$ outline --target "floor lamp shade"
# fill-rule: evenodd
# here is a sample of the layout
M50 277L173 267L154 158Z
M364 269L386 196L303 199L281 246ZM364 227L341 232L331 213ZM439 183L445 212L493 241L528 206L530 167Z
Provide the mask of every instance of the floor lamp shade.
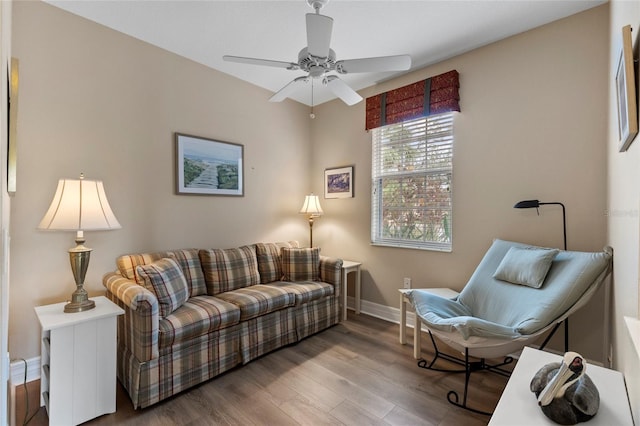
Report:
M71 267L76 284L76 290L72 295L72 301L65 306L65 312L80 312L95 308L95 303L89 299L86 291L83 287L92 249L84 246L84 231L105 230L119 229L121 226L110 207L102 181L86 180L82 174L79 180L67 179L59 180L55 194L49 208L37 228L45 230L76 231L76 247L69 250Z
M306 196L302 207L299 213L308 215L309 224L310 230L310 247L313 247L313 235L312 233L314 218L318 217L324 214L324 213L320 205L319 199L317 195L311 194Z

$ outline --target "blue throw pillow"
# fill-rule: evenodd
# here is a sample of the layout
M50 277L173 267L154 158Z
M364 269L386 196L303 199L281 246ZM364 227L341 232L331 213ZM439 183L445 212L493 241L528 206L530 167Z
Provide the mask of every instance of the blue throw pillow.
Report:
M493 277L500 280L516 284L537 288L541 287L550 268L553 260L560 251L557 249L551 249L531 247L511 247L507 252L498 267Z

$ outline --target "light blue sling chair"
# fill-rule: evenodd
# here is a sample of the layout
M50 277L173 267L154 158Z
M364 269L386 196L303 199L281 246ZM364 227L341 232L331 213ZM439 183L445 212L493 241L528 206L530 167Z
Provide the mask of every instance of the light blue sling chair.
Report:
M465 382L462 402L455 391L449 391L447 398L450 403L474 412L490 415L491 414L467 406L467 394L471 371L488 370L507 376L509 372L502 367L514 361L510 355L537 340L551 330L539 349L543 349L555 331L570 315L588 302L611 271L613 250L608 246L601 252L563 251L496 239L459 295L453 299L444 298L424 290L412 290L407 296L421 322L428 330L436 354L430 362L422 359L417 363L420 367L433 370L465 373ZM463 354L463 359L439 352L434 336L447 345ZM464 370L446 370L434 367L435 362L441 358L464 366ZM484 361L488 358L505 358L502 363L490 365ZM565 327L565 352L568 348L567 326ZM480 359L472 362L470 358Z

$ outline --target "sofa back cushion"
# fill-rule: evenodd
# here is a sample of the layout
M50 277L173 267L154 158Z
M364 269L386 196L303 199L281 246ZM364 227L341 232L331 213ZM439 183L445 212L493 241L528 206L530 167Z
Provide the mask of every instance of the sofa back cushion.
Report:
M265 284L282 280L283 274L282 270L281 253L281 248L298 248L299 246L298 241L291 241L287 242L265 243L256 243L255 246L261 283Z
M258 269L258 265L254 246L241 246L243 247L228 249L204 249L199 251L199 255L203 270L208 294L213 295L253 285L260 284L260 277Z
M176 261L170 258L163 258L152 263L145 265L138 265L136 268L137 275L141 277L146 288L155 294L159 305L160 315L164 318L184 304L189 299L189 291L185 277Z
M117 258L116 263L119 271L122 276L135 281L140 285L144 285L144 280L136 273L136 267L140 265L147 265L164 258L173 258L181 268L188 285L190 297L207 294L207 288L202 268L198 254L198 249L181 249L177 250L124 255Z
M281 248L281 256L284 281L319 281L320 248Z

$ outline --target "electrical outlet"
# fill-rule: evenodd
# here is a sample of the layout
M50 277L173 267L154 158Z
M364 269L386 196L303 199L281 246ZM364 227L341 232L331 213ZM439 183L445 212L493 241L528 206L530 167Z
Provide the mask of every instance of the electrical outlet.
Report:
M405 277L403 281L403 288L406 289L411 289L411 278L407 277Z

